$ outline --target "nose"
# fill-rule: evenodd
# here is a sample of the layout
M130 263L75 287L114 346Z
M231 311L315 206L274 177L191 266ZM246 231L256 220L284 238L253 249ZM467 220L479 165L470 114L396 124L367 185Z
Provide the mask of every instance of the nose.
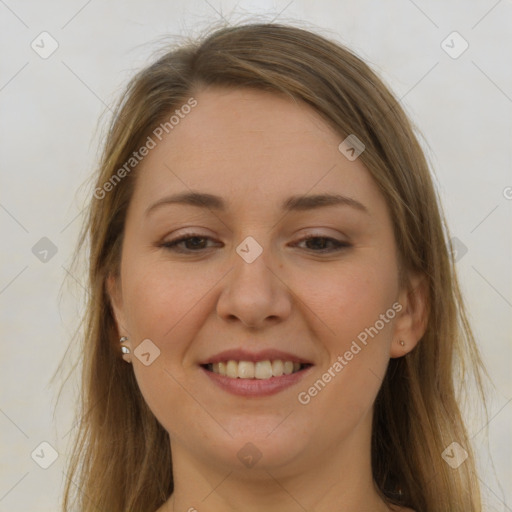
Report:
M217 303L217 313L219 317L230 323L239 322L252 329L260 329L270 325L279 323L286 319L290 314L292 306L292 297L288 288L277 272L270 267L265 249L258 258L249 263L237 254L234 257L234 268L227 275Z

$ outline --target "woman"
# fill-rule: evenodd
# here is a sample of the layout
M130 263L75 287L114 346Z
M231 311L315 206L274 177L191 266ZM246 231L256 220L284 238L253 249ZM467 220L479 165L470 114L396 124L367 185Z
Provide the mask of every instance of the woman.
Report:
M424 155L401 106L366 64L342 46L305 30L276 24L250 24L220 29L200 40L170 51L132 80L112 122L81 242L90 242L90 296L85 325L82 415L62 510L69 511L74 493L81 511L285 511L306 510L455 512L482 510L473 456L454 391L455 377L466 366L479 378L480 360L461 299L444 222Z

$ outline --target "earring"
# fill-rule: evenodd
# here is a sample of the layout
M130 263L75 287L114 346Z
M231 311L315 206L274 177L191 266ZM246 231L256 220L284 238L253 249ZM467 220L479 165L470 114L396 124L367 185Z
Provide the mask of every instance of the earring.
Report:
M121 351L123 359L127 362L131 362L130 349L125 343L128 341L128 337L124 336L119 339L121 346Z
M402 340L400 340L399 343L403 348L405 346L405 342Z

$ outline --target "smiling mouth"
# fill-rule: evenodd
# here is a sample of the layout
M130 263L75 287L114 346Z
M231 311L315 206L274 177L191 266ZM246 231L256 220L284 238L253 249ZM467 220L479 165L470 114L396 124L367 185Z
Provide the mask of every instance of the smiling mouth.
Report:
M230 360L224 362L212 363L201 365L205 370L233 379L245 379L266 380L300 372L308 368L313 365L289 361L275 360L272 361L268 360L254 362L250 361L240 361Z

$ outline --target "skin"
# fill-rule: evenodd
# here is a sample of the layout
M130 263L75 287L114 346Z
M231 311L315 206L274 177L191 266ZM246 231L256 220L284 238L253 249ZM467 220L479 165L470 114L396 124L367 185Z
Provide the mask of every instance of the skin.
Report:
M316 511L375 512L393 510L380 497L371 477L370 442L373 405L390 358L403 356L413 348L425 330L424 303L418 276L410 276L414 292L399 287L396 246L386 202L359 158L351 162L337 149L342 139L309 107L275 94L255 90L207 88L193 94L199 104L147 155L138 168L137 185L128 211L119 280L109 277L108 287L120 336L127 335L132 352L147 337L160 349L160 356L147 367L135 356L131 361L141 392L157 419L170 434L175 484L174 493L158 511ZM315 365L299 384L272 396L252 398L234 396L212 384L197 363L225 349L241 347L256 351L272 347L305 357ZM397 301L402 310L306 405L299 403L297 393L308 390L365 329L375 323ZM284 213L280 204L291 195L339 193L363 203L367 213L347 205ZM160 206L146 216L147 208L168 195L193 190L221 196L228 204L225 212L181 204ZM255 262L247 263L234 250L249 235L264 249ZM236 455L250 441L263 455L253 468L245 468ZM205 237L179 245L188 255L175 252L160 245L188 232ZM341 250L322 253L324 238L303 242L300 237L313 234L351 244Z

